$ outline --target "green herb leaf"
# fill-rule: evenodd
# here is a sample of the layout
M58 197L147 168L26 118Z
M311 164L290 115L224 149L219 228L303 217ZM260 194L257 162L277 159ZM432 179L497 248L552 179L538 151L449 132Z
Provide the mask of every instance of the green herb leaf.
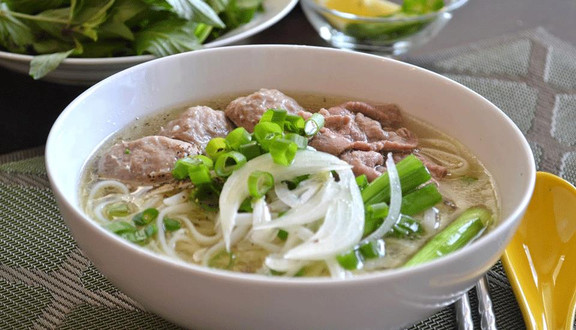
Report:
M173 19L160 22L136 34L135 41L136 53L140 55L146 53L150 53L159 57L194 50L200 48L200 42L194 32L199 24L179 19Z
M24 52L27 46L33 43L33 35L30 28L20 20L13 16L8 6L4 3L0 3L0 45L10 51L20 53Z
M29 74L36 80L41 78L58 67L63 60L70 56L75 49L68 50L70 51L35 56L31 62Z
M103 23L104 23L107 17L107 10L114 4L115 0L71 0L71 12L70 21L74 24L79 24L73 28L73 31L82 34L95 41L98 40L98 32L96 28Z
M6 3L11 10L17 12L29 14L36 14L45 10L50 9L57 8L65 5L69 5L70 0L11 0L5 0L2 2Z
M134 35L130 27L126 25L127 21L135 17L147 8L144 3L139 1L127 0L116 0L115 5L110 10L109 17L99 28L100 37L120 37L127 40L134 40Z
M193 19L206 24L221 28L224 28L225 26L224 22L220 19L218 15L208 4L201 0L166 0L173 8L176 14L177 13L179 17L189 20Z

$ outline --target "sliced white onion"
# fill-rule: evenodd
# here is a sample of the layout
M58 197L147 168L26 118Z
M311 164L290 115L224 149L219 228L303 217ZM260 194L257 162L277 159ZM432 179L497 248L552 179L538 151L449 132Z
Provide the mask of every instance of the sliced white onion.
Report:
M362 198L360 192L356 183L354 175L350 169L336 171L340 179L338 182L338 191L335 196L329 203L328 209L321 226L316 233L302 244L297 246L286 253L284 257L288 259L315 260L322 260L344 252L348 250L358 243L363 233L364 219L364 208Z
M385 235L399 219L402 199L402 193L399 176L394 162L392 153L388 153L386 161L387 171L390 181L390 202L388 214L379 228L374 231L374 232L364 239L364 241L369 241L378 239Z
M305 203L288 211L282 216L267 223L255 226L255 229L281 228L286 228L290 226L299 225L310 223L323 218L326 214L328 208L338 191L338 185L335 183L333 178L330 178L324 186L324 187Z
M294 190L290 190L285 182L280 182L276 183L275 187L275 191L279 199L287 205L293 208L301 205L305 203L313 196L314 196L323 185L325 183L315 179L310 179L301 182Z
M249 196L248 187L248 178L252 172L256 170L265 171L271 173L278 182L293 178L301 175L343 169L349 169L350 165L334 156L325 153L302 150L297 153L291 166L285 166L274 163L270 154L265 154L251 160L241 168L233 172L224 185L219 199L220 211L218 217L225 243L226 248L229 252L231 244L231 235L236 223L236 219L239 207L244 200Z
M292 260L286 259L281 255L277 254L272 254L267 256L265 260L265 265L269 268L276 271L285 273L284 275L289 277L293 276L303 267L309 264L309 261L296 260Z
M271 216L270 211L268 207L264 198L259 198L252 204L253 210L253 221L251 225L256 226L268 223L271 221Z

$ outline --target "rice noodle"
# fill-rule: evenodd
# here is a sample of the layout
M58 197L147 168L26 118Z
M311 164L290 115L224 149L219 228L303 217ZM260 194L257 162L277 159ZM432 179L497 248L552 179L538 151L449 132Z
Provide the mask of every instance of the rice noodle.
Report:
M381 226L363 240L367 242L378 239L382 237L389 232L393 225L399 220L402 197L402 193L400 181L394 160L391 152L389 152L386 160L387 172L390 180L390 203L388 213Z
M210 245L214 244L220 240L221 238L221 233L217 230L214 236L208 236L203 234L199 232L198 231L193 223L188 218L183 216L178 216L180 217L175 217L181 220L186 226L195 240L200 244L205 245Z
M460 176L465 175L469 171L470 165L468 161L464 158L459 155L452 153L433 148L422 147L420 150L420 154L433 160L434 162L447 168L452 176Z
M220 251L225 249L225 242L221 241L207 249L203 256L202 263L204 266L208 266L211 258ZM250 226L236 226L231 235L231 243L233 244L242 239L247 235L250 230Z
M127 195L130 193L129 188L124 184L118 181L112 180L104 180L106 181L101 181L95 184L92 188L88 197L88 201L91 201L95 199L96 194L105 189L115 189L120 191L120 193Z
M163 199L163 203L166 205L170 206L179 204L184 203L188 201L188 191L183 191L181 192L176 194L170 197L166 198Z
M175 250L173 245L169 245L166 241L166 236L163 222L166 215L171 214L179 214L189 212L193 209L193 205L188 203L180 204L173 206L168 207L160 211L156 221L157 230L158 230L157 234L161 249L167 255L171 257L176 259L180 259Z

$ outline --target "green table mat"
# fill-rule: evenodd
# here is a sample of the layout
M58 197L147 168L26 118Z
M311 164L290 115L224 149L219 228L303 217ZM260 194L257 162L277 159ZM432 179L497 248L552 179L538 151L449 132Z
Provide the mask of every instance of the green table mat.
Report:
M170 329L178 327L147 311L108 282L78 248L63 222L50 189L44 165L43 147L0 156L0 329ZM493 39L416 58L405 58L404 60L440 73L469 87L489 99L509 115L527 137L534 152L537 169L558 174L574 184L576 180L576 48L557 39L542 29L537 29ZM504 271L499 262L487 273L498 327L502 329L524 329L521 314ZM448 307L415 325L410 329L455 329L456 325L454 308ZM472 309L477 310L477 300L473 288L469 293ZM473 312L475 328L481 328L478 313Z

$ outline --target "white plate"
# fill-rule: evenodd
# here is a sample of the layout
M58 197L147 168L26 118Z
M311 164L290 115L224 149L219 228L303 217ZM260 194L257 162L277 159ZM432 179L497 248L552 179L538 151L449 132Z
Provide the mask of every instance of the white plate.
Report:
M142 55L140 56L132 56L108 58L71 58L64 60L58 68L43 78L42 80L57 83L71 85L91 85L115 73L132 66L154 59L153 55ZM252 21L245 25L231 31L223 35L219 38L204 45L205 48L210 48L223 46L232 44L242 40L264 30L277 22L288 14L295 6L298 0L264 0L264 12L256 15ZM33 56L0 51L0 66L24 74L28 74L30 61L32 60Z

